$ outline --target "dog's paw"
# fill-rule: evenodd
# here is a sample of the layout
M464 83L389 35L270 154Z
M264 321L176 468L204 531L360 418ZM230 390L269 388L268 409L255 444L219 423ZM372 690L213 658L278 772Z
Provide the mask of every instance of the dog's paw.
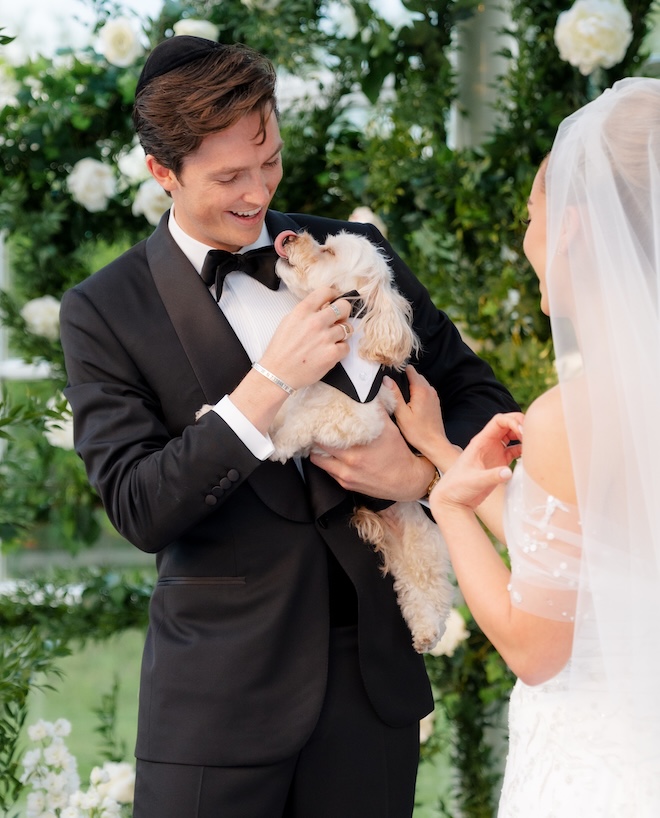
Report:
M416 652L420 654L430 652L438 643L444 634L446 626L443 624L436 627L417 628L413 630L413 646Z
M214 408L208 404L204 404L195 414L195 421L199 420L202 416Z

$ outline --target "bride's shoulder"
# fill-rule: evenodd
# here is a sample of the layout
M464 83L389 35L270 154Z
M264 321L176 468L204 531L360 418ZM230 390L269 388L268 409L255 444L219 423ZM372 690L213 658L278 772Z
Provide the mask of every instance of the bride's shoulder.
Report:
M526 473L550 495L569 503L576 504L575 490L568 439L559 387L554 387L543 394L532 403L526 412L523 429L523 459Z

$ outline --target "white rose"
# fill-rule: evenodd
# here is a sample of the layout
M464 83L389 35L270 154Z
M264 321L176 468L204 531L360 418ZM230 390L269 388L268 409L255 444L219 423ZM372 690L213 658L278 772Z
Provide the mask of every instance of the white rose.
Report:
M52 296L47 295L27 301L20 313L27 326L28 331L32 334L42 336L54 341L59 337L59 324L60 302Z
M139 39L138 35L129 19L121 16L113 20L108 21L99 32L99 39L98 50L106 59L109 63L118 67L127 67L133 64L144 51Z
M214 41L218 41L219 31L219 26L205 20L195 19L182 19L173 25L173 28L175 36L186 35L199 37Z
M367 223L376 226L383 236L387 236L387 230L386 226L380 217L376 214L368 207L364 206L361 206L354 209L348 219L351 222Z
M347 5L339 0L330 0L325 7L325 17L321 22L321 28L325 33L336 36L337 38L352 39L356 36L359 30L359 24L354 10L352 5Z
M434 729L434 711L432 711L420 721L420 743L423 744L432 736Z
M136 194L132 207L133 214L137 216L143 215L151 225L157 225L162 215L171 207L172 201L160 184L155 179L151 178L141 184Z
M460 643L469 637L469 632L466 627L465 622L459 611L453 608L450 613L447 619L445 632L439 642L430 652L432 655L437 656L445 655L451 657Z
M139 143L128 149L128 148L121 152L117 159L117 165L122 175L129 184L135 184L143 181L150 177L150 173L146 165L145 158L145 151Z
M132 803L134 799L135 777L135 770L131 764L124 762L120 763L106 762L102 769L109 775L107 780L98 784L97 789L102 796L112 799L119 803Z
M51 446L71 451L74 447L73 419L70 406L67 401L67 405L62 413L61 418L46 418L44 421L44 435ZM56 403L55 399L51 398L47 403L48 408L54 408ZM65 768L64 764L60 765Z
M75 164L67 179L67 186L74 200L91 212L98 212L107 208L108 201L116 193L116 179L112 169L96 159L87 157L80 160Z
M577 0L573 6L559 15L554 34L554 39L561 58L580 70L581 74L588 75L598 68L610 68L621 62L632 39L632 23L630 14L625 6L617 0Z
M407 9L400 0L371 0L370 5L375 12L397 32L402 28L411 26L417 20L423 20L425 15L421 12L413 12Z

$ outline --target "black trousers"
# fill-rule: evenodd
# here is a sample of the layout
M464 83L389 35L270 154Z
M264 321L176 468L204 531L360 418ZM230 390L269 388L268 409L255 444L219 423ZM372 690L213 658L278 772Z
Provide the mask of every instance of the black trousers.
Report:
M332 628L328 685L323 709L312 736L296 756L271 765L251 767L206 767L138 761L133 818L408 818L412 815L419 750L419 727L417 723L403 728L390 728L379 719L367 698L359 671L356 627Z

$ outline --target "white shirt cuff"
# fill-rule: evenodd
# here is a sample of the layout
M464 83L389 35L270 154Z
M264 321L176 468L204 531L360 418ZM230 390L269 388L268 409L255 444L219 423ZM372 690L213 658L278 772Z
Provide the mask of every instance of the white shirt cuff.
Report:
M267 459L275 450L269 435L265 436L235 407L227 394L212 408L229 426L255 457L263 461Z

